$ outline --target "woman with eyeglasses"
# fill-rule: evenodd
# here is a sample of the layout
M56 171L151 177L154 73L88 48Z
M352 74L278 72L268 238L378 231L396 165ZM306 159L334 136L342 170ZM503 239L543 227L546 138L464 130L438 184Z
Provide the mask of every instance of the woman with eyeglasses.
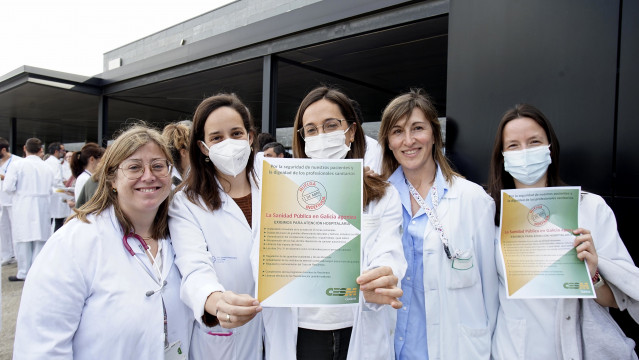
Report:
M259 196L251 146L255 136L252 119L248 109L235 94L219 94L203 100L196 109L193 118L189 151L191 169L175 195L169 211L169 224L177 256L176 262L183 276L181 294L184 301L189 306L196 321L191 347L191 355L193 359L256 360L262 358L262 326L259 302L253 297L255 284L251 268L250 254L254 239L259 229L255 226L256 216L252 216L252 211L259 211Z
M486 359L490 357L491 338L498 306L497 291L497 276L494 258L493 225L495 206L493 201L480 186L464 179L453 171L442 151L443 143L437 112L427 95L420 88L401 95L392 100L383 111L379 134L379 142L383 149L382 176L390 181L399 192L403 207L403 248L409 266L401 285L405 293L401 299L404 306L398 313L395 335L395 350L398 359Z
M193 323L189 310L179 298L181 278L174 261L174 251L169 236L167 215L169 203L171 166L169 152L159 132L143 126L137 125L122 133L105 152L100 169L99 183L95 196L69 219L66 224L49 239L32 267L23 290L16 328L13 359L49 359L53 358L80 359L187 359Z
M582 191L579 207L578 228L572 230L578 258L586 263L592 277L593 286L596 293L596 299L508 299L499 249L500 233L499 227L502 189L566 186L559 175L560 143L548 118L536 107L526 104L520 104L506 111L499 124L492 153L488 185L488 191L498 205L493 224L497 227L495 256L499 265L499 294L500 306L493 338L492 354L495 359L638 359L634 349L634 342L626 337L609 314L608 307L627 310L635 319L639 319L639 270L635 265L618 233L615 216L611 209L600 196Z
M401 204L397 193L389 184L378 177L365 175L364 179L361 247L362 271L357 280L363 295L360 303L356 306L269 308L264 309L265 344L268 359L393 359L392 332L394 328L394 313L402 305L398 298L403 294L397 284L404 274L406 267L401 245ZM298 109L294 124L293 151L296 158L329 159L363 159L366 149L366 142L361 124L351 100L339 90L327 87L318 87L310 92L302 101Z

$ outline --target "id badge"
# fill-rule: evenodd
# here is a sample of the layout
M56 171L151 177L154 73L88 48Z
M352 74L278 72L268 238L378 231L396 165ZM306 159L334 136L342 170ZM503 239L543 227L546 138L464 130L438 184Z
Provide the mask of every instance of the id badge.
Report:
M459 255L460 256L453 259L452 264L452 268L458 270L468 270L472 268L473 266L473 257L468 250Z
M186 360L186 354L182 351L181 346L181 342L178 340L169 345L169 347L165 349L165 354L164 359L167 360Z

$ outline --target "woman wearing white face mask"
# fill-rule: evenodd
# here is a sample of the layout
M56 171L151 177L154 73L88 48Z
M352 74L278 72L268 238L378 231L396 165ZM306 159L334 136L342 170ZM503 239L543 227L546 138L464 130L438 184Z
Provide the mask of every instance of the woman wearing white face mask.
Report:
M578 257L586 262L591 274L596 292L596 299L507 299L499 245L500 232L497 228L495 250L498 265L500 306L492 347L492 356L497 359L552 359L583 358L636 359L633 342L625 337L608 313L606 307L618 307L622 310L627 309L635 319L639 319L639 273L618 234L615 216L602 198L594 194L582 192L579 213L579 228L573 230ZM559 142L550 123L543 113L531 105L524 104L516 106L505 113L499 125L492 155L488 190L498 206L494 224L499 225L500 195L501 189L564 186L559 176Z
M233 94L221 94L206 99L199 105L194 114L189 150L191 169L175 195L169 210L169 225L176 253L176 263L183 276L181 292L183 301L190 307L197 321L191 344L191 357L195 359L262 359L262 327L259 304L254 297L254 281L251 268L250 253L257 230L252 212L259 208L259 199L256 176L253 170L253 155L250 145L254 137L251 115L245 105Z
M363 301L355 307L264 308L265 343L267 359L393 359L392 332L394 325L394 312L402 306L398 299L402 293L397 284L404 274L406 267L401 245L401 209L398 195L394 189L378 177L364 176L364 209L362 233L362 273L357 279L363 294ZM348 97L336 89L321 87L313 90L304 98L298 110L294 124L293 152L295 157L319 159L355 159L365 157L365 140L359 120Z

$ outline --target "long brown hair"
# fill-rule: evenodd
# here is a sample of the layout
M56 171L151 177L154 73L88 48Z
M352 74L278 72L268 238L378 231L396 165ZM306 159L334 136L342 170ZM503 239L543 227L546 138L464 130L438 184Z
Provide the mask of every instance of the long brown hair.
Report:
M558 139L550 122L547 118L540 110L533 106L528 104L518 104L506 111L502 117L497 130L492 152L488 182L487 187L488 192L494 200L496 205L495 224L499 225L501 201L501 189L514 189L515 185L513 177L504 169L503 148L503 130L507 123L518 118L530 118L542 127L550 144L551 162L547 170L547 182L546 186L551 187L565 185L559 174L560 145Z
M209 158L203 155L198 145L198 141L205 141L204 125L210 114L221 107L228 107L236 111L241 117L245 128L249 136L254 136L255 132L251 115L248 109L235 94L226 94L222 93L205 99L199 104L194 113L189 148L189 156L191 164L191 168L186 179L181 185L189 201L200 206L200 198L210 211L218 210L222 206L221 195L222 189L217 185L218 171L212 162L205 161ZM256 177L254 170L254 154L252 150L246 165L246 177L249 182L252 176L255 181Z
M105 149L99 146L97 143L89 142L82 147L80 151L74 152L69 164L72 172L73 176L77 178L86 168L88 164L91 157L95 158L97 160L103 156Z
M432 152L433 159L439 166L446 181L451 184L454 176L460 176L452 168L442 149L444 145L440 124L437 116L437 112L432 102L423 89L412 89L408 92L398 96L391 101L386 107L383 112L379 133L379 142L383 149L382 172L382 177L386 178L390 177L400 164L395 158L389 146L389 136L392 129L396 124L400 120L411 115L412 111L416 108L422 111L431 126L434 140L434 144Z
M135 231L132 223L128 217L122 210L118 202L118 194L112 191L117 171L122 162L128 158L144 145L152 142L157 144L167 159L171 161L170 153L166 144L161 135L157 130L138 124L121 133L108 148L102 157L101 164L96 171L98 178L98 186L95 193L91 199L79 209L74 209L75 213L67 221L76 217L81 221L88 223L87 216L91 214L100 214L112 205L117 218L125 234ZM168 211L170 199L170 194L160 205L155 216L151 232L152 237L158 239L164 238L169 234L168 223Z
M308 158L305 152L305 142L298 130L303 126L302 120L305 110L312 104L320 100L324 99L337 105L344 118L354 131L354 140L351 144L351 148L345 158L348 159L363 159L366 152L366 142L361 122L353 105L353 101L338 89L322 86L314 89L306 95L299 107L296 114L293 128L293 141L292 148L295 158ZM364 176L363 199L363 205L366 206L372 201L380 199L384 196L388 183L377 176Z

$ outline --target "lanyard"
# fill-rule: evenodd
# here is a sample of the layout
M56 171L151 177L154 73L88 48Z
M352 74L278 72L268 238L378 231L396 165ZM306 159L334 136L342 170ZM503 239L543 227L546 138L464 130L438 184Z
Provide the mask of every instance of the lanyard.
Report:
M11 163L12 160L14 155L11 155L9 158L9 159L4 167L4 173L5 175L7 171L10 163Z
M457 250L453 256L449 249L449 242L443 227L438 218L436 212L439 201L437 188L434 183L431 189L431 198L433 205L432 209L427 206L425 201L411 183L406 178L406 183L408 184L409 190L412 196L415 200L426 213L430 222L439 234L444 250L448 259L458 258Z

